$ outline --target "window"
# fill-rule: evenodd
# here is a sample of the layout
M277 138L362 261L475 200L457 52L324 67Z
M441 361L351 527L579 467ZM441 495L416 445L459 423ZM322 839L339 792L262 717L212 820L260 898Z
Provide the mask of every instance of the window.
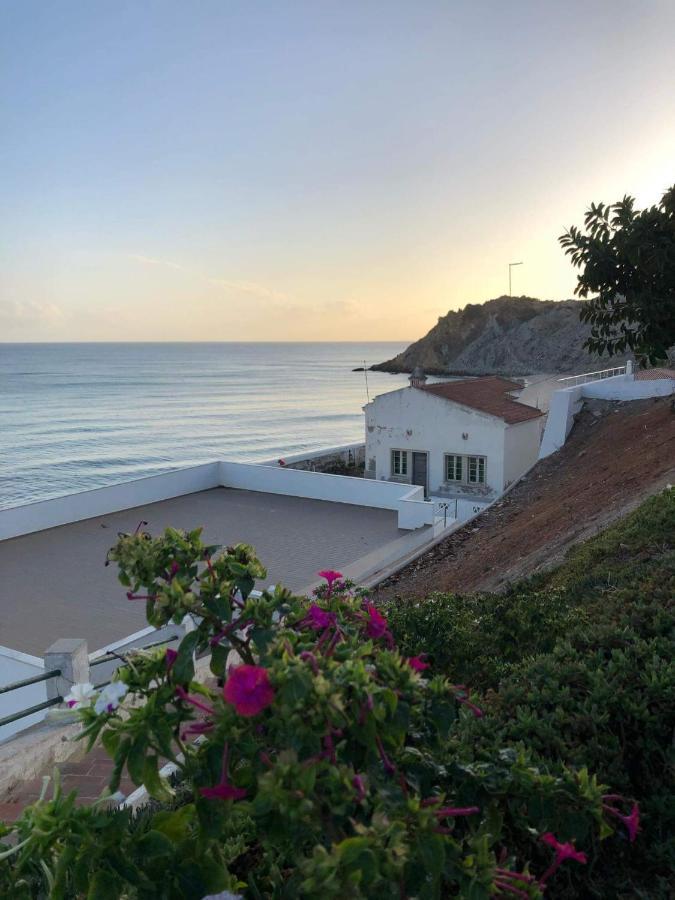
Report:
M470 456L468 459L468 483L482 484L485 483L485 457L477 456Z
M446 473L446 480L449 481L461 482L463 477L463 457L459 455L449 454L445 455Z
M408 452L401 450L392 450L392 475L401 476L407 476L408 472Z

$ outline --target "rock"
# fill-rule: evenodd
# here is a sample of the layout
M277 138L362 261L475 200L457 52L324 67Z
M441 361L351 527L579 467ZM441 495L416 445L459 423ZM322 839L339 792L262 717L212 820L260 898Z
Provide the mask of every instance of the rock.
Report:
M470 304L457 311L450 311L422 338L391 360L372 366L375 371L409 372L419 365L429 374L447 374L470 375L497 374L514 376L541 373L583 372L602 367L602 360L589 354L582 345L590 333L590 326L579 321L580 300L544 301L533 298L501 296L481 304ZM621 365L627 357L617 357L612 365Z

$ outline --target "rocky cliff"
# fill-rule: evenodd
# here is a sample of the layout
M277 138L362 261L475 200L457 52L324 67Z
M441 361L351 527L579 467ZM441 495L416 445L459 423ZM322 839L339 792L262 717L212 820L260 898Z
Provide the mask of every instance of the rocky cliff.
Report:
M533 298L501 296L481 304L470 304L457 311L450 311L422 338L391 360L372 366L376 370L395 372L408 372L419 365L429 374L457 374L480 375L485 374L526 375L540 373L572 373L619 365L625 362L625 357L600 358L591 355L582 347L591 327L579 322L579 300L544 301Z

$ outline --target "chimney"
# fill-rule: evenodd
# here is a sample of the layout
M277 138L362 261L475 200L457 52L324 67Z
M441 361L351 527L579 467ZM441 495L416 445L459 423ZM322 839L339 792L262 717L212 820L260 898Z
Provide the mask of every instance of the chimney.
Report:
M416 387L420 388L424 386L427 380L427 378L420 366L416 366L409 377L409 382L411 387Z

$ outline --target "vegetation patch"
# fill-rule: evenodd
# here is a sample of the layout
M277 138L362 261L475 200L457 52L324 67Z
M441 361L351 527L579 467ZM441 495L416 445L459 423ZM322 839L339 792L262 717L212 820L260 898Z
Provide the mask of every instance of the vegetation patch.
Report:
M484 691L485 719L463 723L453 741L453 752L468 753L472 761L483 759L502 745L524 748L542 772L556 773L584 766L617 790L639 798L643 821L641 834L632 847L625 843L599 848L584 888L572 876L566 888L568 896L627 897L670 897L675 825L675 755L675 491L668 490L652 498L615 526L571 550L564 564L551 572L515 585L505 595L435 595L427 601L392 602L387 608L392 630L405 653L428 649L430 662L454 681L470 680Z

